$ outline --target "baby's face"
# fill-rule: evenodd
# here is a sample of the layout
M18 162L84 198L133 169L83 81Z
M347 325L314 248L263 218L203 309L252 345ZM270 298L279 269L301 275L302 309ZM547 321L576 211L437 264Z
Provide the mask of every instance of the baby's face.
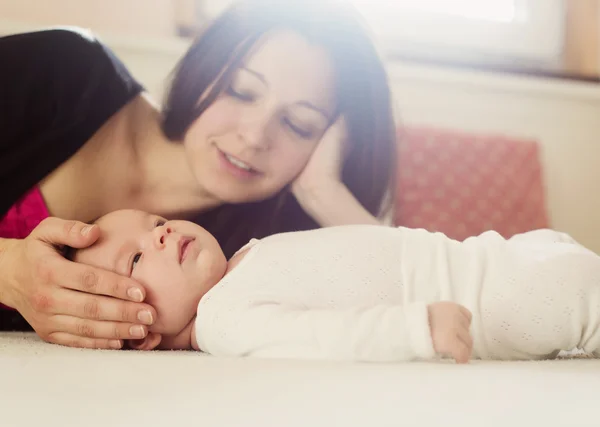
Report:
M78 250L75 256L76 261L113 271L119 274L131 277L145 286L147 296L145 301L156 309L158 318L151 331L166 335L178 334L188 325L195 315L198 303L203 295L215 285L224 275L227 267L227 261L216 239L208 232L196 224L186 221L167 221L162 218L139 211L131 210L121 210L106 215L97 221L101 231L101 238L89 248Z

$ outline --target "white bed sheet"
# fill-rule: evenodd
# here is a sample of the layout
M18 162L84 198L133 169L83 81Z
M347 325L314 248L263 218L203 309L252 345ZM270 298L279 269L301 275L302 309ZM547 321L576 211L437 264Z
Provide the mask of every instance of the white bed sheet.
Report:
M33 334L0 333L0 425L8 427L99 426L201 426L205 427L236 426L303 426L458 426L462 427L527 426L600 426L600 379L600 360L569 360L534 362L475 362L461 366L448 362L393 364L344 364L279 360L233 359L216 358L195 352L147 352L78 350L44 343Z

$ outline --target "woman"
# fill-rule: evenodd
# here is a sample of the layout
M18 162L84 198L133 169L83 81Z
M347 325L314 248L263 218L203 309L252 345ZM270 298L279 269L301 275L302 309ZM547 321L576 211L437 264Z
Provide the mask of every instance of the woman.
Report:
M43 340L68 346L102 348L121 348L123 339L144 337L157 316L154 309L146 303L144 286L128 278L65 260L59 251L63 246L88 247L101 237L101 231L89 224L107 212L132 207L169 218L192 219L216 236L228 257L251 238L278 232L350 223L378 222L394 181L395 141L389 90L383 66L354 13L337 2L265 1L240 3L209 25L178 65L162 112L156 107L116 57L93 36L59 29L0 38L0 56L10 59L0 72L0 174L3 184L0 195L0 303L17 310Z

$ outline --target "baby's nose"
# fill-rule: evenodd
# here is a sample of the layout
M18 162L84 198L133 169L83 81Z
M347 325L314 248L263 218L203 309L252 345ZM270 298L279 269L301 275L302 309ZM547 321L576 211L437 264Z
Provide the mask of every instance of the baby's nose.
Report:
M166 224L165 225L154 228L154 241L156 247L162 249L166 244L167 237L173 232L173 228Z

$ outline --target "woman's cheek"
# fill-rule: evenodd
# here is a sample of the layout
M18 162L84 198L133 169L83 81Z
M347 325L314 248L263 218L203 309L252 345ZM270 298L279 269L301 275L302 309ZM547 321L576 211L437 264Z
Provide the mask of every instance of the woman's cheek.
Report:
M243 107L241 104L234 102L227 98L223 98L218 100L204 112L213 127L225 129L237 125L241 116Z
M311 148L306 148L302 147L302 148L291 151L285 158L285 165L282 164L282 170L286 172L288 181L292 181L295 177L301 173L308 163L312 154L315 150Z
M204 134L209 136L222 134L229 130L236 127L238 119L240 115L238 108L225 100L217 100L216 102L204 111L202 115L197 118L190 129L191 133L198 136Z

